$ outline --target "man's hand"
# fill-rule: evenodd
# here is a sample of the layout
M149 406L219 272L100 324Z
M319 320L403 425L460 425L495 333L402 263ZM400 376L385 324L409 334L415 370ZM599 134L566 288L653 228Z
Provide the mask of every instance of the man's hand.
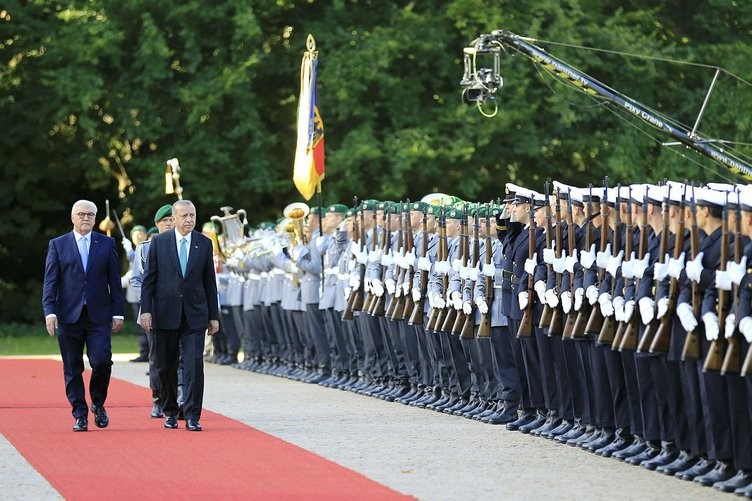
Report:
M120 318L113 318L112 321L112 332L114 333L118 333L122 327L124 322L124 320Z
M219 328L219 321L217 320L210 320L208 325L207 332L210 336L213 335L218 332Z
M46 328L49 336L54 337L56 333L56 330L58 326L57 317L53 315L47 318L46 319Z
M143 329L147 332L151 332L152 328L152 317L150 313L142 313L139 319L139 323Z

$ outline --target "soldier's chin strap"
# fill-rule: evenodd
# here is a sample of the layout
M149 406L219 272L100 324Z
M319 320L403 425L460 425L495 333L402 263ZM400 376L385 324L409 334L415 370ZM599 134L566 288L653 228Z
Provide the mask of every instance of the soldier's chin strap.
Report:
M588 216L587 216L584 222L584 224L585 224L592 221L596 218L600 216L601 212L600 211Z

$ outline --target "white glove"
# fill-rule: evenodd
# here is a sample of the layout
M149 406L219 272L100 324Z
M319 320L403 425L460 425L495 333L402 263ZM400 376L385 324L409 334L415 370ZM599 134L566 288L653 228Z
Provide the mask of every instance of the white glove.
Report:
M598 297L598 302L600 306L601 313L606 317L611 317L614 313L614 308L611 301L611 294L607 293L603 293Z
M438 293L433 295L433 307L435 308L442 309L446 307L446 303L442 296Z
M450 293L450 302L452 306L453 306L455 310L460 310L462 307L463 302L462 299L461 295L458 291L454 291Z
M537 253L534 253L533 258L531 259L526 259L524 265L524 269L528 274L533 275L536 267L538 263L537 262Z
M616 256L612 256L608 261L606 266L606 270L612 277L616 277L617 272L622 262L624 253L622 249Z
M596 286L595 285L591 285L586 289L585 294L586 296L590 305L594 305L597 302L598 298L598 290Z
M410 283L408 278L405 278L405 281L401 284L402 294L402 295L407 296L410 291Z
M488 307L485 296L477 296L474 298L474 302L477 307L479 311L482 315L486 314L488 311Z
M468 316L472 314L472 304L468 301L464 301L462 304L462 310L466 316L467 314Z
M635 260L632 266L632 273L635 278L642 278L646 269L649 265L650 253L646 253L643 259L639 260Z
M668 275L675 279L679 279L681 272L684 267L685 258L685 254L683 251L677 259L671 258L668 264Z
M666 297L663 298L659 299L657 303L657 311L656 318L660 319L661 318L668 312L669 299Z
M403 288L400 284L400 286L395 286L395 290L391 294L396 298L400 298L403 294ZM389 290L388 287L388 281L385 281L385 286L387 287L387 291Z
M518 293L518 298L519 306L521 310L525 309L528 305L529 296L527 291L523 291Z
M429 258L427 257L422 257L418 259L418 266L419 270L423 271L430 272L431 268L431 262Z
M386 290L389 294L394 295L396 289L396 285L394 280L390 278L391 279L385 279L384 284Z
M565 268L570 274L574 273L574 268L575 264L577 261L577 249L574 249L573 254L572 256L567 256L565 260Z
M733 282L730 275L728 271L716 270L715 275L715 287L722 290L731 291Z
M462 266L459 271L459 275L461 280L467 280L469 277L469 273L470 267L466 266Z
M467 278L474 283L477 282L479 274L479 269L477 266L475 267L468 268L468 274Z
M612 299L611 303L614 311L614 316L616 320L621 322L625 321L624 315L624 311L625 301L623 296L617 296Z
M347 268L349 272L352 272L355 268L355 266L357 262L356 260L349 260L347 264Z
M664 257L664 262L656 262L654 265L654 276L655 280L659 281L663 281L668 274L668 263L670 259L669 255L667 252Z
M752 343L752 317L747 316L741 319L739 323L739 330L744 336L748 343Z
M316 237L315 242L316 247L320 252L325 242L325 238L322 236L320 235Z
M366 250L362 250L364 251L359 251L356 255L356 259L358 263L363 265L367 264L368 260L368 254Z
M584 251L584 250L580 252L580 262L583 267L587 269L591 268L596 259L595 244L592 244L589 251Z
M358 274L354 273L350 275L349 282L349 287L354 290L358 290L360 287L360 280Z
M574 307L575 311L580 311L581 308L583 303L583 299L585 294L585 292L583 288L578 288L575 290L574 299Z
M644 297L639 300L638 305L640 312L642 323L647 326L654 318L654 300L649 297Z
M353 256L357 258L360 252L361 244L359 239L358 241L354 241L351 243L351 247L350 249L353 255Z
M384 254L383 254L380 261L381 265L386 267L391 266L394 261L391 250L389 250Z
M448 261L444 260L445 261L437 261L434 265L434 271L439 274L443 275L447 275L451 269L451 265Z
M415 250L411 248L411 251L400 256L399 265L402 269L408 270L415 262Z
M413 301L414 303L418 303L421 299L421 292L419 288L415 288L413 289L412 290L412 295Z
M698 323L691 306L687 302L683 302L678 305L676 309L676 313L684 329L687 333L692 332L697 327Z
M537 294L539 302L542 304L545 304L545 297L546 287L545 283L541 280L538 280L534 285L534 289Z
M378 297L379 297L383 296L384 292L384 287L380 279L372 279L370 285L370 291Z
M624 315L623 313L624 322L629 322L631 319L634 312L635 306L635 302L634 300L630 300L625 302L624 307Z
M719 335L719 321L718 317L715 313L711 312L706 312L702 317L703 322L705 327L705 333L707 341L711 342L717 340Z
M552 240L551 244L551 248L544 248L543 253L543 261L545 264L552 265L554 261L555 257L555 252L556 242Z
M482 271L483 275L487 277L494 278L496 273L495 266L493 261L492 260L490 264L483 263Z
M736 316L733 312L727 315L725 322L725 329L724 336L726 340L732 337L736 329Z
M634 278L634 273L635 253L631 251L630 258L627 260L622 262L621 266L621 270L622 276L626 279L630 279Z
M131 241L127 238L123 237L121 241L123 247L126 253L129 253L133 251L133 245Z
M454 259L451 264L451 267L454 272L459 272L462 266L462 262L461 259Z
M726 271L729 275L732 282L738 286L746 273L746 269L747 255L742 256L740 263L736 263L733 261L728 262L726 267Z
M553 271L560 274L566 271L566 267L567 255L566 251L563 251L560 258L555 258L552 265Z
M382 249L378 248L375 250L371 251L368 255L367 260L372 263L380 263L383 254Z
M609 260L612 256L611 249L611 245L612 244L608 243L605 250L597 252L596 257L596 263L599 268L604 269L606 268Z
M686 264L686 273L688 278L693 281L699 283L701 278L701 274L704 268L702 264L702 260L705 252L699 252L695 258Z
M556 294L554 290L555 289L548 289L547 291L546 289L544 296L546 304L553 308L557 307L559 303L559 299Z
M568 314L571 310L572 306L572 295L570 291L565 291L561 293L561 298L562 309L564 314Z

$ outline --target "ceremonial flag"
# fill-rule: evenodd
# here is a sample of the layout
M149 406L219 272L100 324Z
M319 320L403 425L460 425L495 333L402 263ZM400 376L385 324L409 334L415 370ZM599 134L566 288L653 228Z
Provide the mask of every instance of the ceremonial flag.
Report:
M305 199L310 201L325 176L324 147L324 130L317 104L316 79L317 65L317 54L313 37L309 34L307 44L308 51L303 56L301 67L301 86L299 102L297 125L297 139L293 178L294 184Z

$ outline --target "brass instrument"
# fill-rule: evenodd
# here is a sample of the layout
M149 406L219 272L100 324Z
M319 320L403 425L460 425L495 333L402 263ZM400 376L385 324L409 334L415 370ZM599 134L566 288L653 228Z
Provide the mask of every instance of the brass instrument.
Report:
M291 237L291 247L293 247L299 243L306 244L307 240L305 234L305 221L310 211L310 209L308 205L302 202L296 202L287 205L283 211L283 215L291 221L293 226L292 231L297 242L293 245Z
M180 167L177 158L173 158L166 161L165 178L165 194L176 194L179 200L183 199L182 195L183 189L180 185Z
M224 206L220 208L224 214L223 216L211 216L211 221L219 224L222 229L222 241L219 247L220 253L225 260L231 256L236 249L244 243L245 239L243 225L241 215L245 221L246 211L242 209L237 210L235 214L232 214L233 207Z

